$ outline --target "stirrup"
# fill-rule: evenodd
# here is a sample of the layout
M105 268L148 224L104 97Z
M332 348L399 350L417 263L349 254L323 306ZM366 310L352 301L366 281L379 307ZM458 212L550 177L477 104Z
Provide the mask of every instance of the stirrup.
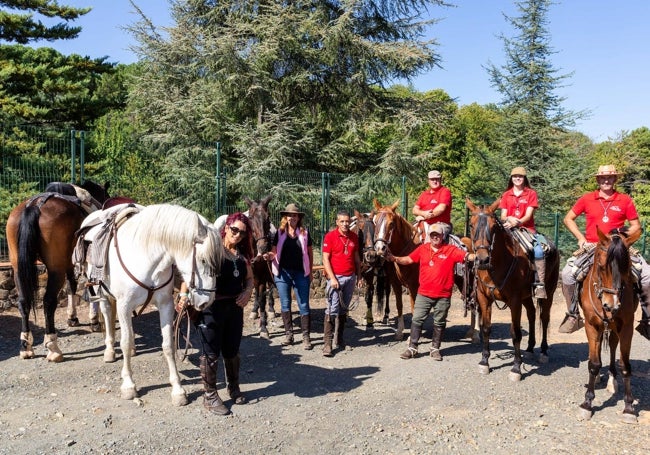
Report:
M541 284L535 284L534 291L533 293L535 298L540 299L547 299L547 295L546 290L544 284L539 283Z

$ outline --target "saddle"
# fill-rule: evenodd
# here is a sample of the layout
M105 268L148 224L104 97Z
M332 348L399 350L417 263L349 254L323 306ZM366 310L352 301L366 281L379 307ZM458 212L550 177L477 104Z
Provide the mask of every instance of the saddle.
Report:
M106 280L106 267L110 242L117 228L129 218L145 207L131 203L114 206L108 209L94 212L85 219L77 233L77 241L72 258L75 269L75 275L78 277L83 274L87 277L89 283L96 284ZM85 264L93 266L89 274Z

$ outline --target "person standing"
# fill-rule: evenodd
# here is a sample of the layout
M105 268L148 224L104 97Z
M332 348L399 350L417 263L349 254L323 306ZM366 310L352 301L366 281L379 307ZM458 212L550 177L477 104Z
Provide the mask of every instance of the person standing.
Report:
M285 210L279 213L282 217L279 228L275 234L272 243L272 251L262 256L267 260L271 260L272 272L281 303L282 318L285 331L285 340L281 343L286 346L291 345L294 341L292 328L291 305L291 293L294 289L300 314L302 335L302 342L304 350L311 350L313 346L310 339L311 323L309 302L311 275L313 264L313 254L312 239L308 231L303 225L304 214L297 205L292 203L286 206Z
M533 249L534 263L537 274L537 280L534 286L534 297L540 299L546 299L545 278L546 262L544 256L544 246L549 246L544 236L536 231L534 213L539 206L537 192L531 187L524 167L514 167L511 172L506 191L502 194L499 206L504 227L509 229L520 228L525 228L533 235L534 239Z
M212 413L225 416L230 413L217 392L217 371L219 356L223 357L228 394L235 404L244 404L248 401L241 391L239 382L240 364L239 352L243 329L243 310L250 299L253 291L253 277L250 262L253 255L253 249L250 237L251 227L248 218L239 212L228 215L225 225L220 232L227 255L221 266L221 273L216 283L217 293L214 303L200 313L197 323L202 349L200 360L200 372L204 388L203 403L206 409ZM187 285L183 283L180 291L181 309L186 305L187 293Z
M327 278L326 293L328 297L328 304L325 312L324 329L324 339L323 356L332 357L332 345L335 325L338 325L337 342L339 348L345 349L344 331L349 305L352 299L355 285L362 286L363 280L360 274L360 260L358 236L350 230L350 215L346 210L340 210L336 216L336 228L326 234L323 240L323 265Z
M599 187L595 191L587 193L580 197L564 218L564 224L577 240L579 248L567 262L561 273L562 279L562 290L567 306L567 313L559 328L560 333L572 333L583 326L578 307L578 298L574 298L576 287L577 279L574 273L574 264L584 262L585 256L590 256L588 265L593 264L594 248L598 242L597 227L603 232L608 233L613 229L620 229L628 222L630 235L641 229L641 225L635 205L631 197L616 190L615 185L621 173L617 172L615 165L601 165L595 175ZM641 267L640 282L640 300L642 308L642 319L636 329L646 338L650 339L648 298L650 297L650 268L641 254L631 256L632 261ZM575 220L584 214L586 221L586 229L583 235Z
M473 261L475 256L453 245L446 243L445 239L448 234L447 225L440 223L436 223L430 226L430 242L421 245L407 256L394 256L389 252L386 257L387 260L402 265L419 264L419 288L416 296L411 326L409 345L406 351L399 356L403 359L411 359L417 356L418 342L422 332L422 328L429 312L433 312L434 323L430 357L437 361L442 361L440 348L446 325L447 316L451 303L451 298L454 281L454 272L455 264L467 261Z
M428 173L428 182L429 188L421 193L413 207L412 212L416 217L416 221L424 221L423 226L424 226L425 242L429 241L430 226L436 223L444 223L450 226L447 232L451 233L451 220L452 196L449 188L442 186L442 177L440 171L433 170Z

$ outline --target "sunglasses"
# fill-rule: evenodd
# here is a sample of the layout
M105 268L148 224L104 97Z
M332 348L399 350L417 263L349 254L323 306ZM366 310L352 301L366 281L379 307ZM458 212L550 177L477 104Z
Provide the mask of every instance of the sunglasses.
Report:
M241 235L242 236L246 236L247 232L248 231L244 230L238 228L234 226L229 226L229 228L233 236Z

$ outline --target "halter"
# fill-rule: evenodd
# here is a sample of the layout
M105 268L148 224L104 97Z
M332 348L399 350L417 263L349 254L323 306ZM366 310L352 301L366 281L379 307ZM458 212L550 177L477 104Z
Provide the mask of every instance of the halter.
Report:
M595 314L606 324L610 321L620 309L621 305L623 292L625 288L625 283L619 275L619 283L616 283L616 280L612 280L615 287L607 287L603 286L602 274L596 271L597 279L592 283L594 293L597 299L600 303L602 307L602 315L596 305L590 292L590 301ZM613 296L613 307L603 300L603 295L607 294ZM608 250L599 244L597 249L607 255ZM611 238L623 239L620 234L612 234ZM601 267L594 257L594 267L600 269ZM607 313L611 314L612 318L607 318Z
M375 224L376 229L375 230L375 237L380 227L384 227L385 221L386 216L387 218L387 211L380 211L377 220ZM373 246L380 242L385 242L387 249L392 239L392 235L394 230L392 228L388 234L388 238L381 237L377 237L374 239Z

